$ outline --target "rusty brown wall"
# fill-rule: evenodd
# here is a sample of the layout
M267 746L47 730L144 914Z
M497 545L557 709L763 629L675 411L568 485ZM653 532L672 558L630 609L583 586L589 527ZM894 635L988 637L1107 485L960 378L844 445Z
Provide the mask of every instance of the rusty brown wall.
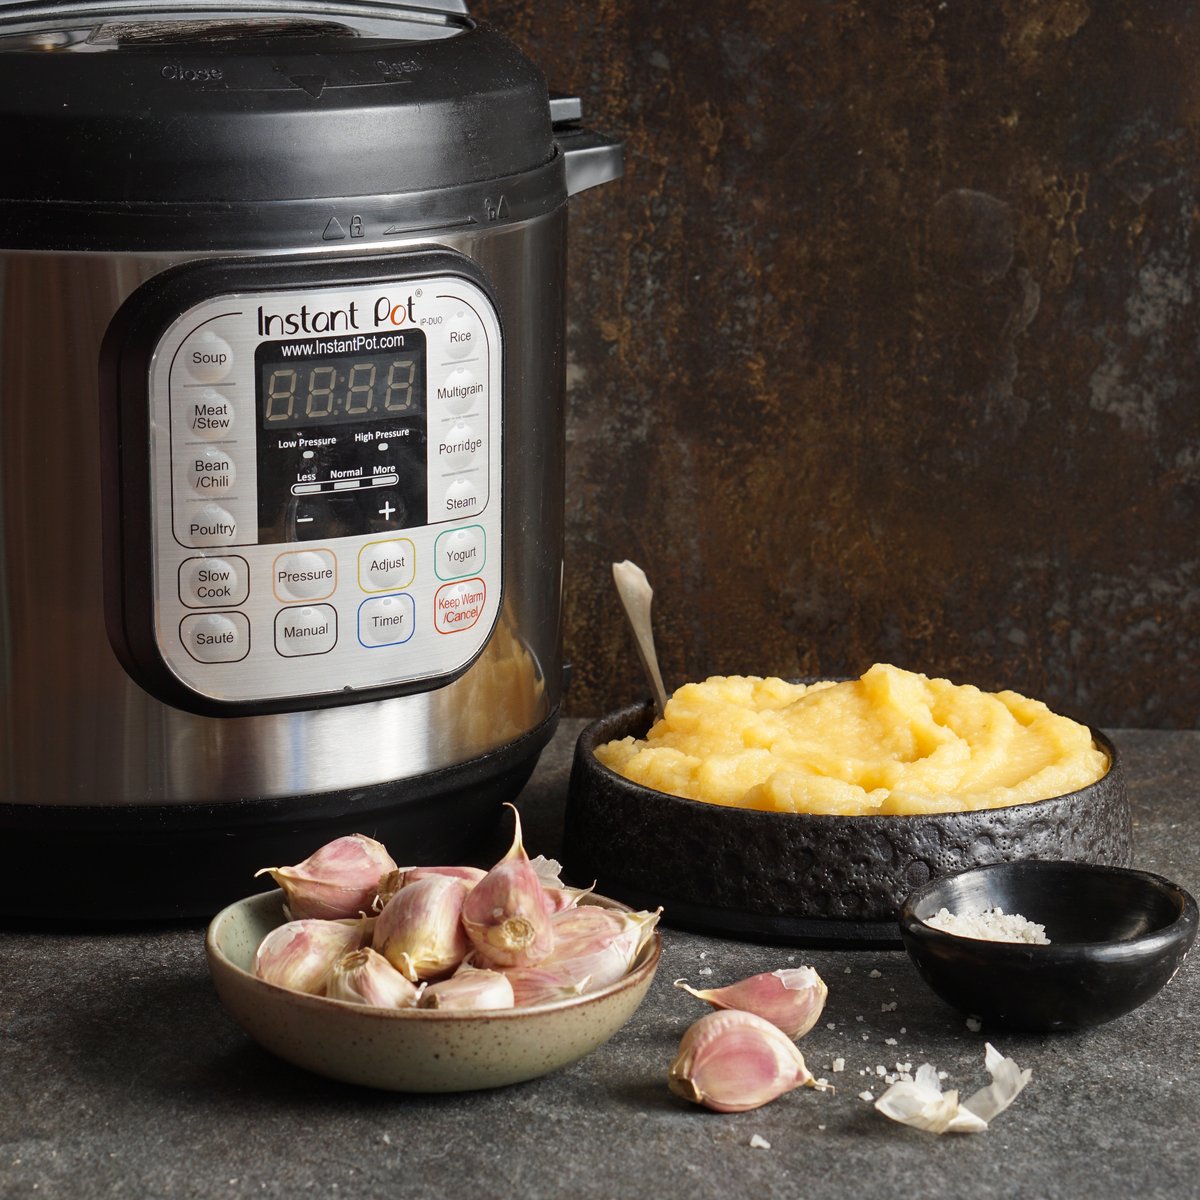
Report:
M554 88L581 94L590 123L627 141L626 179L572 201L566 586L572 712L587 715L644 693L627 635L615 613L608 564L628 556L644 566L656 588L655 622L668 683L719 671L790 674L856 673L877 659L990 687L1012 686L1101 725L1195 726L1200 720L1200 389L1196 212L1200 193L1200 22L1194 4L1071 0L902 0L887 4L746 0L478 0L472 10L506 30L541 64Z

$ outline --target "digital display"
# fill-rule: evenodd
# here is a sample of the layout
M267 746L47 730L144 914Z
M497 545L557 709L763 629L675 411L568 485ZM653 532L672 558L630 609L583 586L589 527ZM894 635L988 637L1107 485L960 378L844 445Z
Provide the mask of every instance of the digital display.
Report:
M424 417L426 406L426 349L423 331L415 330L402 333L347 339L316 339L311 342L268 343L260 346L256 355L258 406L262 428L269 431ZM371 344L387 340L393 347L382 351ZM363 343L362 349L343 349L344 344Z

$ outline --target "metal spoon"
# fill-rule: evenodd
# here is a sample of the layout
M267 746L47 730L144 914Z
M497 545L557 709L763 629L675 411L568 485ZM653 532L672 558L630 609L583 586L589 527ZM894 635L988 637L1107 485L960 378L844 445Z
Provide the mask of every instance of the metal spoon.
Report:
M655 650L651 620L652 589L643 570L630 560L612 565L613 578L626 616L634 636L636 646L643 669L650 684L659 717L664 713L667 697Z

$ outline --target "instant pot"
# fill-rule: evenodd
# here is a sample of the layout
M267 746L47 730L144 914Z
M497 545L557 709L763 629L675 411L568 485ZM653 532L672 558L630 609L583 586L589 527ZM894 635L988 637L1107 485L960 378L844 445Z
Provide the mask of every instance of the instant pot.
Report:
M382 839L400 862L450 861L494 825L501 802L517 794L553 731L561 696L565 232L568 195L621 174L621 146L581 127L578 100L549 96L539 71L509 41L453 3L110 3L0 4L0 663L3 673L0 913L73 918L203 914L252 888L255 868L297 861L331 837L356 830Z

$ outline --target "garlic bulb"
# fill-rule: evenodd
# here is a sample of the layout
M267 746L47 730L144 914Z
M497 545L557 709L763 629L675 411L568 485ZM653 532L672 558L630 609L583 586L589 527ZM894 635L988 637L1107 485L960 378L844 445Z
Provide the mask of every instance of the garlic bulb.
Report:
M683 980L675 980L675 986L719 1009L733 1009L751 1012L771 1022L793 1039L799 1038L814 1026L823 1010L828 988L814 968L805 966L758 974L722 988L699 990L692 988Z
M421 990L406 978L381 955L368 946L345 955L334 963L328 975L325 994L328 998L384 1008L405 1008L415 1006Z
M504 974L493 970L468 967L461 967L452 977L427 986L421 998L420 1007L451 1010L483 1010L515 1007L514 988Z
M254 877L268 872L284 892L287 915L293 919L308 918L331 919L350 917L370 910L381 879L396 868L396 864L382 844L362 834L354 834L339 838L323 846L302 862L292 866L261 868Z
M515 836L509 851L468 894L462 909L463 925L481 965L505 967L535 965L549 955L554 945L550 906L539 878L530 862L522 841L520 816L515 807L507 805L515 814Z
M689 1028L682 1039L677 1057L669 1069L668 1082L672 1093L718 1112L737 1112L755 1109L798 1087L813 1084L813 1078L793 1041L773 1024L747 1011L723 1010L707 1014Z
M469 885L463 880L443 875L433 875L403 887L385 904L376 921L372 945L412 983L442 978L452 973L466 955L470 947L461 921L464 899L469 895Z
M296 991L319 995L323 994L328 976L335 962L361 946L366 934L366 923L360 920L333 920L301 919L286 923L268 933L257 949L253 970L256 978Z

